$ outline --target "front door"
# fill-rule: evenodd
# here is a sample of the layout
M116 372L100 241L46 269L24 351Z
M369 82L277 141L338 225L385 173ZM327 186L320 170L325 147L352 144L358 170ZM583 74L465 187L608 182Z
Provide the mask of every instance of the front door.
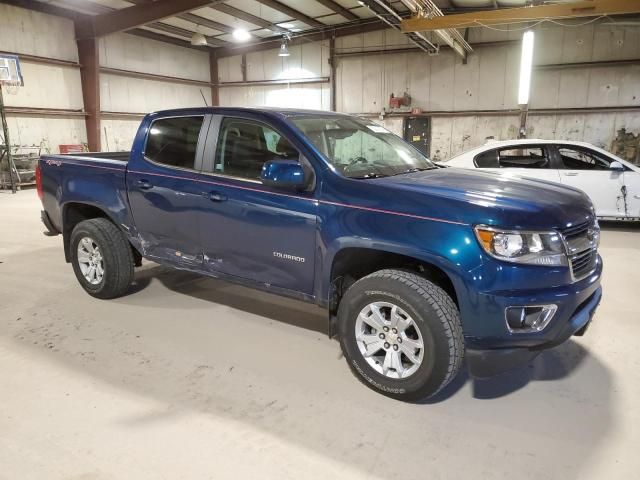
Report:
M137 169L129 169L127 175L127 188L130 207L145 256L185 266L202 267L202 256L199 233L197 228L198 210L202 207L201 184L197 181L203 157L198 147L203 145L206 134L205 117L201 116L160 118L151 125L142 160L138 164Z
M404 140L412 145L426 156L429 156L430 152L430 118L423 116L419 116L415 117L406 117L404 123Z
M317 205L313 192L300 192L279 190L263 185L260 180L261 167L267 160L282 159L302 159L296 149L274 129L263 123L243 118L227 117L214 119L212 130L219 131L213 166L205 194L210 201L201 213L200 222L205 268L214 273L218 272L276 287L309 295L313 293L314 262L316 238L316 215Z
M627 215L626 211L624 193L624 172L620 170L611 170L609 166L612 160L611 159L592 150L571 145L558 145L557 150L560 163L560 176L562 183L566 184L584 191L591 199L595 207L597 216L606 217L623 217Z
M628 218L629 217L636 218L640 218L640 172L625 167L624 176L626 208Z

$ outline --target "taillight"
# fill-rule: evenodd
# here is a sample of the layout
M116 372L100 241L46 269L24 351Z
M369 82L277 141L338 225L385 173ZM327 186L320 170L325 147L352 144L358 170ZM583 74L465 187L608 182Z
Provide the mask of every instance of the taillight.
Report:
M39 197L42 202L44 195L42 183L41 168L39 162L36 167L35 174L36 185L38 197Z

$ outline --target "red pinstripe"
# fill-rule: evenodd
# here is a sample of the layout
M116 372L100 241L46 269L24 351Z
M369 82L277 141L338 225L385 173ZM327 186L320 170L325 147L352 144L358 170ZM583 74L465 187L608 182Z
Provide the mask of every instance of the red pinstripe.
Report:
M423 220L459 225L467 225L466 223L431 217L392 211L371 207L360 206L322 200L317 200L310 198L269 191L263 189L236 185L232 185L227 183L180 176L157 173L144 172L133 170L129 170L130 173L136 173L141 175L158 176L168 178L183 180L190 180L201 183L233 188L261 193L265 193L278 196L314 202L328 205L374 212ZM84 166L109 170L122 171L122 169L86 164L82 165L74 163L72 165Z

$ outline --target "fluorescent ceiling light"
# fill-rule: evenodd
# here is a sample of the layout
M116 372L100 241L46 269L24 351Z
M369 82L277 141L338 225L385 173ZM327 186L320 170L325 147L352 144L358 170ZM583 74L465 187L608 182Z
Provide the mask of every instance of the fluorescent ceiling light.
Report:
M534 44L534 31L526 31L523 35L522 44L522 48L520 70L519 88L518 93L518 104L523 105L528 104L529 99L531 79L532 63Z
M208 45L206 37L203 34L199 32L195 32L191 38L190 43L195 46L204 46Z
M246 30L241 28L236 28L233 32L233 38L237 41L238 41L242 42L247 41L251 38L251 34Z

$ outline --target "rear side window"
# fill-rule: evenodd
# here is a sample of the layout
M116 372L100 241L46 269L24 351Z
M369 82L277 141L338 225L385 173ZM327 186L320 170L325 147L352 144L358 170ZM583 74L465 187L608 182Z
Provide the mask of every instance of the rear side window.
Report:
M498 155L498 150L489 150L478 155L474 158L474 162L477 168L499 168Z
M192 117L179 117L160 119L152 123L148 136L144 155L149 159L157 163L174 167L194 169L196 152L200 132L204 119L201 115Z
M510 148L503 148L498 151L498 163L501 168L531 168L533 169L548 168L549 164L549 159L545 149L541 147L514 147Z

